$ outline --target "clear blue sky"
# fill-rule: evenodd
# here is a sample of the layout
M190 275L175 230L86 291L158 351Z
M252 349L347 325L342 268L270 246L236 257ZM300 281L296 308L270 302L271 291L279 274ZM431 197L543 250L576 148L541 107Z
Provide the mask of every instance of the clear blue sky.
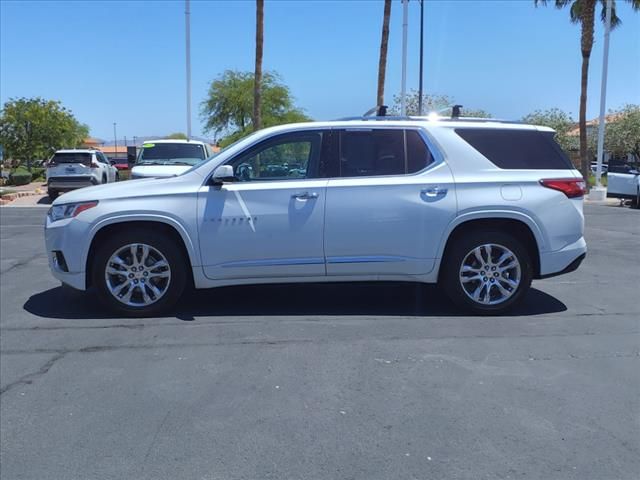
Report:
M83 122L90 126L92 135L109 140L113 138L113 121L118 123L118 138L186 131L184 28L184 1L0 1L0 101L22 96L38 96L60 100ZM569 23L568 12L550 8L534 8L533 0L476 1L442 0L425 3L425 92L451 95L461 104L490 111L495 117L518 118L535 109L557 106L577 116L580 72L579 27ZM265 1L265 39L264 68L280 72L300 106L318 120L361 114L375 104L378 56L383 0L305 1ZM193 134L202 134L199 108L211 80L226 69L253 70L255 10L254 1L193 1L192 9ZM618 13L624 22L611 36L608 107L617 107L625 103L640 103L640 13L634 13L626 2L618 0ZM388 99L400 90L402 19L402 5L393 1L386 91ZM598 23L590 71L588 117L597 117L602 57L603 29ZM417 89L419 3L410 1L408 87Z

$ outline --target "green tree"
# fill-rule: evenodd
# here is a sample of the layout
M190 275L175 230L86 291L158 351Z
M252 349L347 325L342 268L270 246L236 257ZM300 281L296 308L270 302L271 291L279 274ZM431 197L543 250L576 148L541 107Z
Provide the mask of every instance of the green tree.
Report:
M619 110L610 110L606 118L604 144L604 150L617 158L624 158L629 154L633 154L640 161L640 105L628 104L623 107ZM596 151L598 130L596 125L591 131L589 138L589 146L592 151Z
M546 126L556 130L555 139L566 152L577 149L578 146L576 137L567 135L574 128L575 123L570 114L558 108L552 108L545 110L537 110L529 114L522 118L523 122L528 124Z
M168 139L182 139L187 140L188 138L186 134L181 132L177 132L169 134L164 138Z
M443 95L423 94L423 110L427 115L431 112L440 112L441 115L446 116L450 114L450 109L455 103L454 99L447 95ZM419 92L413 88L406 96L406 109L407 115L419 115ZM462 107L462 117L468 117L491 118L491 114L481 109L469 109ZM390 111L390 115L400 115L401 109L401 100L400 95L394 95L394 103Z
M28 98L9 99L3 106L0 116L0 142L5 148L5 155L20 164L26 161L27 167L31 172L31 161L35 159L44 159L49 157L53 151L62 148L74 148L80 146L88 135L90 129L86 125L79 123L70 111L61 105L59 101L47 100L37 97Z
M570 6L570 18L572 23L581 24L581 53L582 57L581 78L581 88L579 114L581 172L584 178L587 178L590 172L590 163L588 153L588 146L586 118L588 75L590 57L594 41L595 14L597 3L602 5L601 19L605 21L606 5L606 0L554 0L553 2L556 8L560 9ZM621 23L616 14L615 4L614 0L611 15L611 27L614 28ZM640 9L640 0L624 0L629 2L636 11ZM549 0L534 0L535 5L546 5Z
M250 72L243 72L232 70L227 70L210 84L207 98L201 103L201 117L205 124L204 128L206 132L221 133L227 134L219 141L222 147L247 135L253 131L253 104L254 74ZM266 127L310 120L303 110L294 105L294 100L288 87L282 83L278 74L274 72L265 72L262 81L261 109L262 113L262 127Z

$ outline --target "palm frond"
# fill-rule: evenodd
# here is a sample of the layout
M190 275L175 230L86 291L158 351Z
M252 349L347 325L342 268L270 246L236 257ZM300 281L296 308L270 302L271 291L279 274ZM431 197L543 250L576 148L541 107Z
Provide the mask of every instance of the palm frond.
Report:
M572 4L570 10L570 19L572 23L580 23L583 17L584 5L585 1L590 1L588 0L575 0Z
M616 4L615 0L613 0L612 4L611 19L611 29L613 29L620 25L623 21L616 15ZM606 8L607 0L600 0L602 6L601 13L601 19L604 24L606 21ZM640 4L640 0L637 0L639 4Z

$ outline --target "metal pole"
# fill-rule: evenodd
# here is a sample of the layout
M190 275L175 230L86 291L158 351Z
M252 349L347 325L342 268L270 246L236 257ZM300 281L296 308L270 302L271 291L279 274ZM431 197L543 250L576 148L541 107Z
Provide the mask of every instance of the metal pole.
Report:
M187 138L191 139L191 66L190 43L190 0L185 0L185 18L186 40L186 93L187 127Z
M419 84L418 113L420 116L423 115L423 37L424 23L423 19L424 15L424 0L420 0L420 37L419 70Z
M116 126L116 122L113 123L114 135L114 158L117 157L117 141Z
M403 6L403 26L402 49L402 70L401 93L401 115L404 116L406 115L406 79L407 57L407 41L408 19L408 0L402 0Z
M606 99L606 94L608 67L609 42L611 22L612 0L607 0L606 9L605 34L603 56L603 61L601 87L600 111L598 131L597 157L596 178L596 186L601 188L602 167L604 152L605 119Z

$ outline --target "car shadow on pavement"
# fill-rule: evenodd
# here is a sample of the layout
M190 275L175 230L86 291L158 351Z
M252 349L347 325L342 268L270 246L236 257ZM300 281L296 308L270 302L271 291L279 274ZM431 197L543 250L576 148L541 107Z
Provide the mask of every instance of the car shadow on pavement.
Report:
M410 283L363 283L308 284L288 284L223 287L215 289L198 290L185 294L177 308L163 316L189 321L205 316L281 316L304 315L315 316L322 315L343 316L358 315L391 316L462 316L467 314L454 306L436 286ZM31 296L24 305L25 310L40 317L62 319L118 318L105 310L93 293L81 293L67 287L57 287ZM532 287L520 306L509 312L508 316L527 316L562 312L568 309L560 300Z

